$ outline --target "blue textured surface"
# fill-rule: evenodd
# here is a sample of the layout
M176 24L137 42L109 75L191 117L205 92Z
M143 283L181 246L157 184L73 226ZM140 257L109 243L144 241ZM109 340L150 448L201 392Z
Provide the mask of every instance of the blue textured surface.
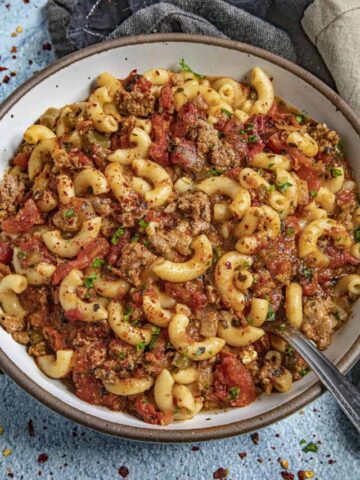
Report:
M174 446L138 444L108 437L80 427L52 412L32 399L4 375L0 375L0 425L5 429L0 437L0 478L11 478L29 480L40 478L59 480L80 480L89 478L97 480L122 478L118 471L122 465L129 469L128 480L173 480L178 479L207 480L213 478L213 473L220 467L229 469L228 479L237 480L280 480L283 469L277 459L286 459L289 463L288 471L293 473L296 480L298 470L314 470L316 479L360 480L360 438L328 394L293 416L259 432L259 441L257 446L248 435L224 441L200 444L200 450L193 450L191 445ZM33 73L55 60L52 51L42 49L49 40L43 10L46 0L30 0L29 4L22 0L0 0L0 65L10 70L0 72L0 102ZM304 453L300 444L301 439L318 443L318 453ZM32 418L35 436L29 435L28 422ZM16 72L7 84L1 81L10 72ZM20 25L24 30L15 37L10 36ZM10 456L1 455L7 447L13 451ZM49 459L42 463L38 456L45 453ZM239 452L247 452L246 458L240 459ZM9 52L14 45L17 49L16 53Z

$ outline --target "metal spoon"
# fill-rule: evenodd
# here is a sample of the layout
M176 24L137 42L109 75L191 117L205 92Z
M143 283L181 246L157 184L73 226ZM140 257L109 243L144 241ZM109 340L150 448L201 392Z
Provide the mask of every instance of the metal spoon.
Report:
M273 332L279 335L295 349L303 358L320 379L323 384L334 397L340 407L358 431L360 433L360 391L353 385L347 379L325 356L322 352L318 350L314 344L307 339L307 337L300 332L288 326L284 331L273 330Z

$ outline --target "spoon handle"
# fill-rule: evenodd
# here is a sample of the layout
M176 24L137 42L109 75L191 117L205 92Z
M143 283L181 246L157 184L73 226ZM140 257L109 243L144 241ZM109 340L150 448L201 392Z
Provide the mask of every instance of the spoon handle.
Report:
M304 359L326 387L335 398L340 407L358 431L360 432L360 391L326 358L324 354L320 351L300 332L296 331L289 327L283 332L279 333Z

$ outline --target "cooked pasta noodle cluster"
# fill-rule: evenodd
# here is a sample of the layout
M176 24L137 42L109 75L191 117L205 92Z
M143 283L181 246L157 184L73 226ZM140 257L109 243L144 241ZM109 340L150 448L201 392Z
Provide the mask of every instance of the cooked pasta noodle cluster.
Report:
M160 425L193 418L200 410L245 406L254 401L259 393L284 392L309 371L303 359L278 335L267 333L270 322L280 330L288 324L301 330L321 348L329 346L333 332L347 319L352 301L360 294L360 209L356 197L356 188L337 133L298 112L274 96L272 81L260 67L253 68L250 87L227 77L206 77L193 72L182 59L180 73L157 68L140 75L134 70L124 81L102 72L88 100L58 108L50 108L27 130L3 180L0 195L0 324L33 355L40 369L52 379L66 379L76 395L84 401L133 414L147 422Z

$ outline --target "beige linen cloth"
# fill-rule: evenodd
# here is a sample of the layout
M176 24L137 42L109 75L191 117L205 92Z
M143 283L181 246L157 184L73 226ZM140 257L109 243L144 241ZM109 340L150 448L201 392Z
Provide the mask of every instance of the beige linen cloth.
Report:
M360 0L316 0L305 10L301 25L312 42L316 46L333 77L341 97L345 99L358 115L360 115Z

